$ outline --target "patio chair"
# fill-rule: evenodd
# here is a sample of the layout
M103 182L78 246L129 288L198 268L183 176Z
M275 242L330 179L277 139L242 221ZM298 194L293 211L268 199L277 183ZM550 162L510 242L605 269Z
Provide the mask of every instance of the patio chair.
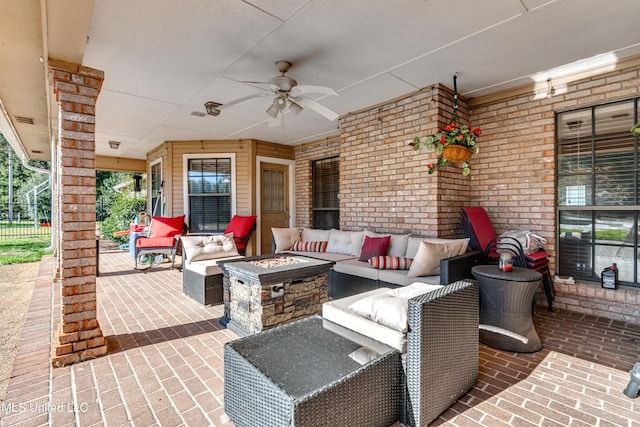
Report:
M485 209L481 207L463 207L460 216L460 223L466 235L470 240L469 245L471 249L483 252L483 261L488 264L497 264L499 259L499 252L506 251L512 254L514 262L514 266L536 270L543 275L543 286L550 311L555 294L548 264L548 258L550 254L542 250L527 254L518 240L512 238L498 237Z
M246 216L234 215L223 233L225 234L232 233L238 251L240 255L246 255L246 250L248 243L256 228L256 216Z
M175 256L179 249L180 241L180 236L187 233L188 228L184 221L185 215L171 218L167 217L153 217L150 226L150 231L148 237L142 235L136 236L133 247L134 249L134 268L138 270L138 259L144 255L165 255L171 258L171 268L173 268L175 263Z

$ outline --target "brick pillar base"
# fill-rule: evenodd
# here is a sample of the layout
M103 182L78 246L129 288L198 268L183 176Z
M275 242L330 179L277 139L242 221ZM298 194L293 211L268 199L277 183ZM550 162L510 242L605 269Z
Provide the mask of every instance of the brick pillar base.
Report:
M96 319L93 319L94 327L90 329L66 333L63 330L65 325L60 324L55 334L52 344L52 355L51 362L53 367L59 367L87 360L107 354L107 346L98 323Z
M104 78L103 72L78 65L50 60L49 76L57 100L60 127L57 141L58 201L58 272L61 288L61 304L62 318L52 343L51 363L55 368L97 357L107 353L107 347L97 319L96 279L97 271L97 257L95 215L96 208L95 165L95 104Z

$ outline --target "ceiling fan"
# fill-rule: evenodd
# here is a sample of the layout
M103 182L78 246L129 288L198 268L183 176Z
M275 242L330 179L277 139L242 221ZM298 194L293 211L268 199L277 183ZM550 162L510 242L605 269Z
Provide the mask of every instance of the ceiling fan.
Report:
M272 119L277 119L279 115L283 116L287 111L296 116L306 107L332 121L339 117L337 113L307 96L308 94L331 95L339 95L334 89L322 86L306 85L298 85L297 81L291 77L285 75L292 64L286 61L278 61L274 64L281 74L272 78L267 82L242 81L240 82L259 89L264 92L254 94L239 98L223 104L216 103L212 101L205 103L207 114L217 116L223 110L245 101L259 97L268 96L274 96L272 103L265 111Z

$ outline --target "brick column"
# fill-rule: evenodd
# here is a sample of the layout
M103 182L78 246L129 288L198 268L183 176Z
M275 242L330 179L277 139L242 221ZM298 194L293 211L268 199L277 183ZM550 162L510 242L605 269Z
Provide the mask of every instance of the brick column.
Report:
M59 208L58 248L59 278L61 285L61 320L52 343L52 366L57 367L93 358L107 353L106 343L97 320L96 279L96 241L95 222L96 200L95 173L95 104L104 78L103 72L77 65L50 61L49 77L58 105L58 117L59 127L57 152Z

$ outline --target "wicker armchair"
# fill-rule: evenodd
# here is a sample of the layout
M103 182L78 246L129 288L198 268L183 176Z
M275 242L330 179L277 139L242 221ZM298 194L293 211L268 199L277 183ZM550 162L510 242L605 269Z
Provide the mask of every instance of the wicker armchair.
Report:
M409 426L425 426L434 420L441 413L453 404L475 384L478 378L479 336L479 295L478 286L474 280L464 279L410 299L408 303L408 331L406 335L406 352L402 358L404 371L403 380L402 410L399 416L400 421ZM327 302L323 307L323 317L339 326L334 332L343 335L356 342L361 336L361 345L365 345L372 335L357 329L356 325L372 321L362 318L353 322L352 312L345 317L335 311L343 310L356 296L344 298L342 305L338 300Z

